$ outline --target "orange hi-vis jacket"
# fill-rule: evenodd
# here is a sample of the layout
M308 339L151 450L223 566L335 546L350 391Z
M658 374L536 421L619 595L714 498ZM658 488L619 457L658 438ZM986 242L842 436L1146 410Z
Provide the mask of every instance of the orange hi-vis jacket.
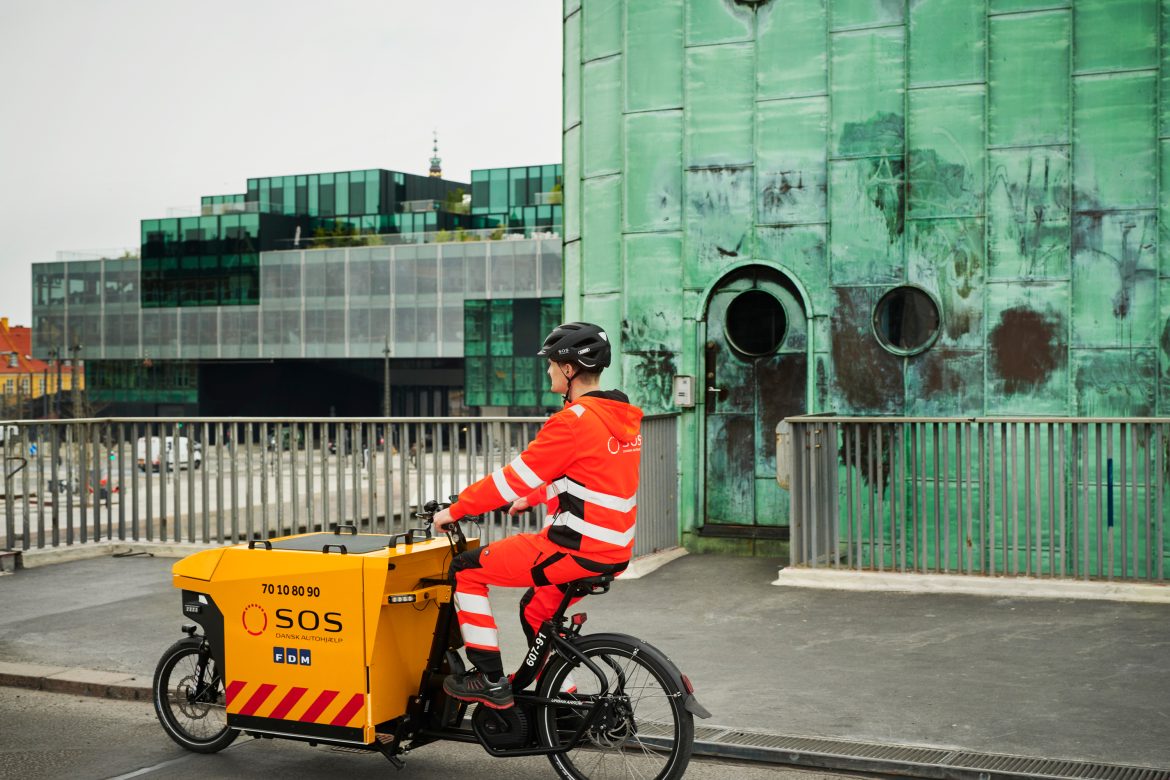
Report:
M490 511L527 495L530 504L544 502L548 504L549 518L540 534L561 547L577 552L580 557L604 563L622 563L631 557L634 537L641 442L640 423L643 412L618 391L586 393L549 418L528 447L508 464L465 489L450 509L453 518Z

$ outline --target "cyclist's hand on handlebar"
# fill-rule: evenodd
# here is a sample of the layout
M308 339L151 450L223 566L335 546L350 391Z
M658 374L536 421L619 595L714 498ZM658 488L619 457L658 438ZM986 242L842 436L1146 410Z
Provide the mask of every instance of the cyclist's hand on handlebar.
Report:
M508 510L508 515L515 515L521 512L526 511L531 507L526 497L523 496L516 499L511 505Z
M434 529L438 532L447 532L447 526L453 525L459 521L451 517L450 507L442 509L434 514L432 521Z

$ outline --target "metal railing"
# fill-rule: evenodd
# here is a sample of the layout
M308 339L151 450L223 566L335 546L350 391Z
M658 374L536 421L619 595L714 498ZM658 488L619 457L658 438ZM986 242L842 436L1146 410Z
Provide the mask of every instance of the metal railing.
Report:
M680 536L678 501L679 467L677 440L677 413L644 417L641 426L642 443L637 501L637 528L633 553L635 557L679 546Z
M196 418L180 420L126 418L55 421L14 421L2 424L4 468L0 549L25 550L106 540L217 544L327 529L349 523L368 533L398 533L418 524L413 515L421 503L433 498L444 499L513 459L533 439L544 418ZM641 510L635 555L678 544L677 509L673 500L664 508ZM543 526L543 506L513 517L496 511L483 524L479 534L487 541L518 532L535 532ZM648 421L643 435L674 445L674 418ZM643 487L647 495L674 497L677 469L666 487L653 482L667 471L657 467ZM652 453L650 463L675 457Z
M1164 511L1170 504L1170 419L1098 418L859 418L806 416L785 420L791 427L791 558L793 565L902 572L1027 576L1164 582L1170 560Z

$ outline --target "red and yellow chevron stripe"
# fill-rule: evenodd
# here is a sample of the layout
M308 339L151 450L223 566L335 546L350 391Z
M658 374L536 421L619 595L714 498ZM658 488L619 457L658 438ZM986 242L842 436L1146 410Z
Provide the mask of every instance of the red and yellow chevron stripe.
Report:
M364 715L366 696L363 692L347 696L336 690L324 690L312 691L306 688L265 683L255 684L235 679L226 686L226 701L228 714L253 716L338 726L359 728L366 724Z

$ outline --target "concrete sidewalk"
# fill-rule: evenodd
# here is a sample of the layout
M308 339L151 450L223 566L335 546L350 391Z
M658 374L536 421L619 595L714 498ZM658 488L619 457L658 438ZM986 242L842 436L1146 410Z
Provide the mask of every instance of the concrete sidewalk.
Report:
M929 593L856 592L777 586L778 560L693 555L682 557L642 578L617 582L609 595L587 599L578 609L589 612L588 632L614 631L635 634L664 650L695 683L698 698L714 715L701 726L717 725L753 732L1170 768L1170 605ZM128 698L146 698L155 664L163 650L182 635L179 594L169 586L172 560L141 555L106 556L22 570L0 578L0 683ZM523 641L516 612L518 590L498 589L492 595L507 663L519 663Z

